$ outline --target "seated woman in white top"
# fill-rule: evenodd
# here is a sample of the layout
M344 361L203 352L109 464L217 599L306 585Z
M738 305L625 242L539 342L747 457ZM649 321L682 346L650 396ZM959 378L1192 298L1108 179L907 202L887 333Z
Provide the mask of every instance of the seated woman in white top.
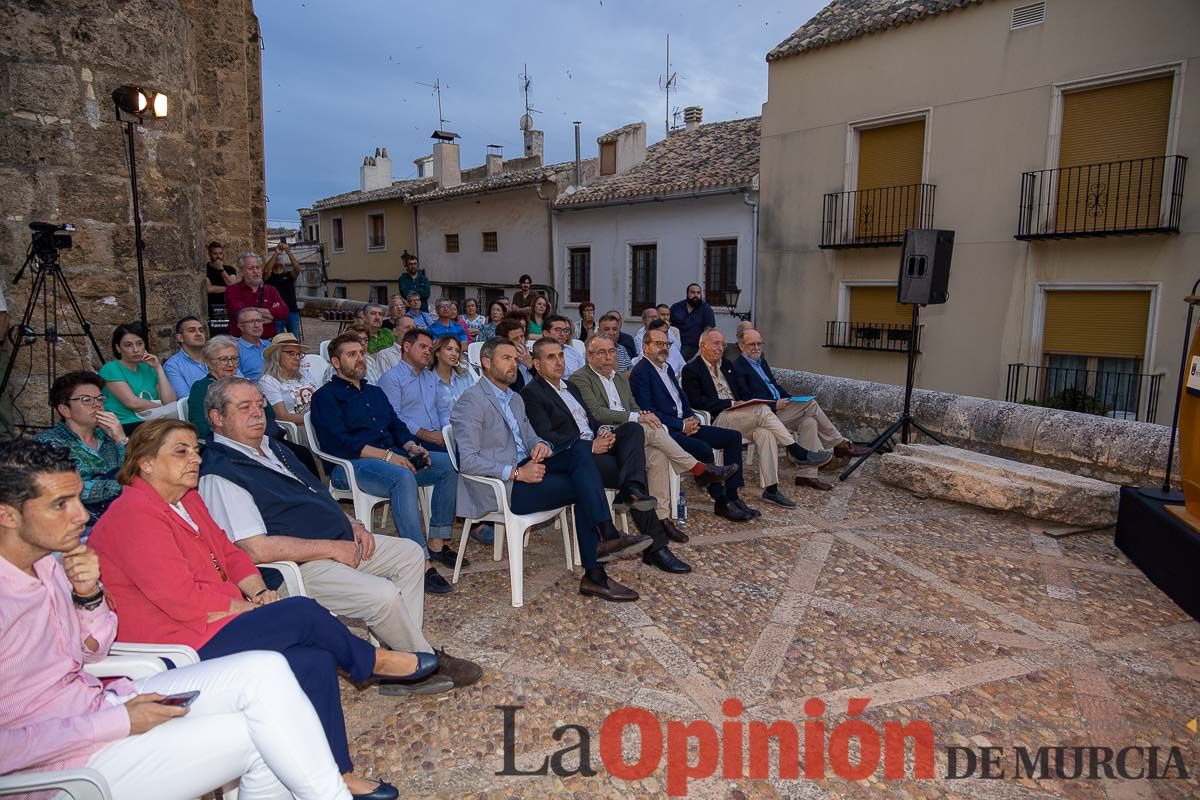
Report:
M309 348L299 343L295 336L287 332L276 336L264 351L264 371L258 382L259 388L274 411L277 419L289 421L302 426L304 413L308 410L312 395L320 385L318 376L312 375L302 362Z
M463 392L472 385L475 381L468 369L461 363L462 347L456 337L446 336L435 342L432 353L433 360L432 368L437 378L437 392L447 400L447 407L452 408Z

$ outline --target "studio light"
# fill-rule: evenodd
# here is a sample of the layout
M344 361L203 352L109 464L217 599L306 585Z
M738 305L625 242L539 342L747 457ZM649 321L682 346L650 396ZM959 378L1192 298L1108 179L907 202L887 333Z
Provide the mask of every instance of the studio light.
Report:
M147 323L146 291L144 267L144 243L142 235L134 134L133 128L135 124L144 125L148 119L162 119L168 115L169 103L167 95L158 91L132 85L121 85L112 92L118 122L124 124L129 163L135 238L135 247L138 277L140 312L140 320L144 327Z

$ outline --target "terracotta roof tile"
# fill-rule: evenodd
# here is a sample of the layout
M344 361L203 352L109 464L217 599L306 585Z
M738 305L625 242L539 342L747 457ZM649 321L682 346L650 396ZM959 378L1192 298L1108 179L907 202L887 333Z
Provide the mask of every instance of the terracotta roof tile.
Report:
M596 138L599 144L612 142L616 142L624 133L636 131L639 127L644 128L646 124L640 120L639 122L631 123L606 133Z
M529 169L506 172L479 180L444 189L437 189L435 183L431 188L409 198L409 202L416 204L455 197L503 190L555 180L559 173L569 168L574 169L574 162L564 162Z
M968 6L981 3L985 0L834 0L786 39L767 54L768 62L829 46Z
M666 195L716 187L734 187L752 184L759 167L760 116L743 119L706 124L691 132L679 132L649 147L644 161L623 174L601 177L573 194L560 196L554 205L562 207L644 196Z
M391 199L406 199L417 193L436 187L436 181L430 178L394 181L391 186L364 192L360 190L343 193L315 201L312 206L312 210L324 210L336 207L345 206Z

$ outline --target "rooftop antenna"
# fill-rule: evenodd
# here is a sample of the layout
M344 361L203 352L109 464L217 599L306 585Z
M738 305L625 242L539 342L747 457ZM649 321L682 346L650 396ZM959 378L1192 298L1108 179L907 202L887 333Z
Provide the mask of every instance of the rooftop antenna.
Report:
M681 108L676 105L671 111L671 129L676 131L679 127L679 119L683 112Z
M522 73L518 76L520 90L524 96L524 112L519 122L519 126L522 131L533 130L533 120L532 113L543 113L532 106L530 98L530 93L532 85L532 79L527 70L527 64L524 64Z
M666 70L659 80L659 88L665 90L666 96L664 112L664 120L665 136L669 137L671 126L670 94L673 89L677 88L678 80L678 74L671 71L669 33L666 36L666 60L665 64Z
M437 100L439 123L439 130L444 130L448 121L443 115L442 106L440 79L436 78L433 84L419 82L415 82L419 85L425 86L433 89Z

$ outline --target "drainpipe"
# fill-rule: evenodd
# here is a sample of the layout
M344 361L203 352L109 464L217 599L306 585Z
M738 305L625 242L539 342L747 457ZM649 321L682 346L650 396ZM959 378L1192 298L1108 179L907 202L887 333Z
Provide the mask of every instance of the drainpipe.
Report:
M750 191L746 189L743 193L743 204L753 208L753 222L751 264L751 278L750 307L751 321L757 324L757 319L755 314L757 279L757 242L759 211L758 201L750 201Z
M581 130L580 132L581 121L574 121L575 149L575 185L578 189L581 185Z
M413 252L417 257L419 262L420 257L419 250L419 227L418 223L419 207L418 205L413 205Z

